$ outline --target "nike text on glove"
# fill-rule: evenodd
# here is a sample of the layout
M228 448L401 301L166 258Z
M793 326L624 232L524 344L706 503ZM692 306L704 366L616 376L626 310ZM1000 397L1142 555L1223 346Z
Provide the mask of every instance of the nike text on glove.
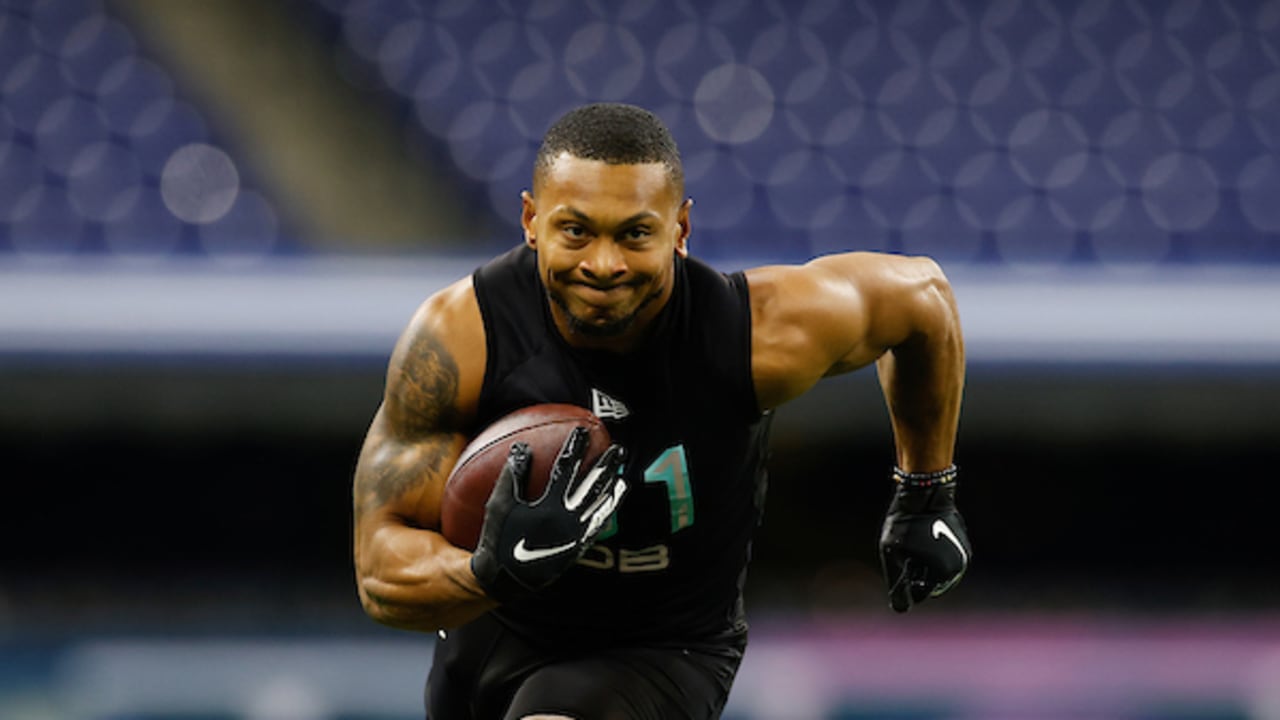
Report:
M477 579L488 595L500 603L547 586L572 566L592 543L627 491L627 484L620 475L625 453L620 445L611 445L585 474L579 472L590 436L585 428L577 427L566 440L551 471L545 492L541 498L524 498L532 455L526 443L514 443L487 504L480 539L471 561L471 567Z
M907 612L915 603L943 594L959 582L970 562L972 551L963 520L956 508L955 499L957 470L954 466L932 473L907 473L895 468L894 477L897 487L885 518L879 544L883 572L888 586L890 605L897 612Z

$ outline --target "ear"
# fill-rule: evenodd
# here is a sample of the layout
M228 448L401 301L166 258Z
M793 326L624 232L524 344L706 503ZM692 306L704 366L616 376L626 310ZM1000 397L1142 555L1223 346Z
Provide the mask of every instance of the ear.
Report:
M536 214L536 204L534 199L530 192L526 190L521 193L522 208L521 223L524 233L526 246L536 250L536 232L535 228Z
M688 257L688 239L691 232L690 213L693 203L692 198L686 198L679 208L677 216L677 234L675 246L675 253L681 257Z

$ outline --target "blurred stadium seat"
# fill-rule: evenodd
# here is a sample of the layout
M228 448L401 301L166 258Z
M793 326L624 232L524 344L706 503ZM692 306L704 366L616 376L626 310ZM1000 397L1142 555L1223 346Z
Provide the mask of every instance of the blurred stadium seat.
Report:
M275 211L234 159L199 110L188 104L172 76L139 45L132 31L100 2L14 1L0 6L0 256L49 260L67 256L106 255L128 258L155 258L177 253L210 257L259 258L284 248ZM226 241L227 229L244 234L246 240Z
M1266 198L1280 195L1280 6L1273 2L1137 3L1104 0L1083 5L1010 1L991 4L820 0L694 3L687 0L475 4L464 2L409 4L372 0L329 0L303 9L324 8L340 47L372 68L414 129L443 147L480 202L491 197L494 216L514 227L511 199L527 182L528 164L541 132L561 111L578 102L613 99L652 107L672 126L690 164L690 190L705 217L695 237L703 254L803 257L852 245L933 254L951 262L1154 264L1275 262L1280 260L1280 217Z
M691 193L699 202L697 250L708 257L801 257L852 247L929 253L951 263L1059 264L1280 263L1280 213L1270 199L1280 194L1280 11L1275 2L1141 4L1102 0L1082 6L1013 1L992 4L813 0L789 4L770 0L499 3L328 0L290 5L334 42L334 55L362 62L412 131L439 149L479 212L514 231L513 199L527 183L530 160L543 130L557 115L580 101L619 100L654 108L671 126L686 153ZM8 2L0 18L0 252L43 255L68 253L268 255L279 250L287 234L265 188L256 188L231 149L125 24L100 3ZM255 240L227 245L224 232L201 230L228 215ZM509 238L479 238L477 251L502 247Z
M657 0L509 2L326 0L281 5L377 103L391 108L411 146L429 148L418 161L452 187L488 231L482 237L414 239L426 268L403 267L401 277L424 293L448 279L432 271L432 248L466 249L473 259L504 249L519 237L517 204L542 132L559 113L583 101L620 100L652 107L670 124L684 151L689 191L695 200L694 254L729 267L765 260L799 261L832 250L865 249L930 254L977 300L967 305L975 359L985 359L984 327L1010 315L982 304L980 289L1029 270L1043 286L1074 287L1084 271L1132 288L1154 279L1157 287L1116 298L1142 309L1131 323L1101 333L1124 346L1095 359L1148 359L1169 335L1124 335L1179 324L1184 346L1199 329L1166 312L1165 296L1187 282L1223 289L1238 281L1193 272L1248 266L1259 303L1272 302L1273 275L1280 265L1280 0L1155 4L1097 0L1086 5L1010 0L994 4L811 0L802 2ZM0 16L0 271L26 272L23 259L104 260L248 260L296 274L286 260L373 254L368 238L346 237L322 251L302 236L274 199L281 190L256 181L240 149L222 138L174 71L104 4L33 0L6 4ZM1169 353L1171 361L1269 357L1280 341L1280 331ZM378 339L357 353L385 345L403 320L403 309L387 307ZM1078 325L1098 328L1102 305L1077 296ZM5 349L43 351L10 333ZM54 314L41 326L54 335L66 329ZM265 301L267 308L307 307L307 302ZM1027 329L1014 324L995 329L1006 339ZM46 288L77 286L75 273ZM134 285L121 281L114 290L129 296ZM178 295L158 305L179 308Z

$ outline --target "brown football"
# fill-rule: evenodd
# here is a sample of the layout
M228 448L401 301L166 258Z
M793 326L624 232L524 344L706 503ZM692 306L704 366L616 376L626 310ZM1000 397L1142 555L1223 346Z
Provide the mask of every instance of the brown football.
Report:
M532 461L527 488L523 488L522 497L530 500L541 497L548 481L551 469L566 439L576 426L585 426L591 438L581 467L590 467L612 443L609 432L599 418L587 409L569 404L540 404L523 408L506 415L487 427L468 443L447 479L441 505L441 532L453 545L473 550L478 542L485 514L485 505L507 458L511 446L517 442L527 443L531 451Z

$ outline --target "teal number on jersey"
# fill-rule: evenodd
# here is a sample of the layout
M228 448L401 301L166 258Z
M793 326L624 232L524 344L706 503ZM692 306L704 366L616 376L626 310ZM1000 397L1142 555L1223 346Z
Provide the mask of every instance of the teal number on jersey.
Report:
M646 483L666 483L670 514L670 532L674 533L694 524L694 507L686 457L683 445L677 445L666 450L647 468L644 474Z
M694 524L694 508L691 484L685 452L682 444L667 449L644 471L645 483L662 483L666 484L670 513L670 532L674 533ZM617 510L606 522L597 539L602 540L613 536L618 531Z

